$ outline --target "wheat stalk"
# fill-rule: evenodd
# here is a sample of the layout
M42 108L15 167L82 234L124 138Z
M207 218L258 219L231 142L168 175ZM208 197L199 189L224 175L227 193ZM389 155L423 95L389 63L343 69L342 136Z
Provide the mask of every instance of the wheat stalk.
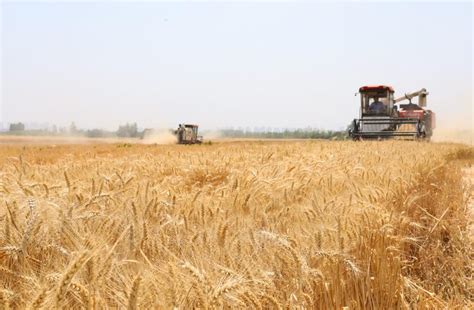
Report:
M62 276L57 286L57 290L55 298L55 302L56 308L60 306L63 302L70 284L71 284L72 280L75 275L79 270L87 261L91 257L88 257L86 252L82 252L84 253L79 254L75 260L71 263L69 267Z

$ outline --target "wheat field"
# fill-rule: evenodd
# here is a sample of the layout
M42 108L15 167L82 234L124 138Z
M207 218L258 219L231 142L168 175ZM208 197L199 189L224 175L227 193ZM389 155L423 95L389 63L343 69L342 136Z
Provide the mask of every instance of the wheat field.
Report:
M0 147L0 301L4 309L50 309L54 308L103 309L111 308L146 309L192 308L317 309L468 308L473 306L472 242L468 212L469 184L463 183L462 169L474 161L474 149L463 145L394 141L383 142L311 141L259 142L249 141L190 146L122 144L42 145L5 145Z

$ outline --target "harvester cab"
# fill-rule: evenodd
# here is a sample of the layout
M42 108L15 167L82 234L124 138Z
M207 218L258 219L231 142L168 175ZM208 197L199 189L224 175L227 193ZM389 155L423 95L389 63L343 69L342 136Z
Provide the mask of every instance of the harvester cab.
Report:
M376 85L374 86L364 86L359 89L361 103L360 110L360 117L352 122L349 134L354 140L369 139L383 139L396 137L408 139L430 139L434 125L434 112L424 109L426 106L426 97L428 93L425 88L396 99L395 100L393 87L384 85ZM399 108L396 104L403 100L409 100L409 104L401 104ZM418 104L413 104L411 101L414 97L418 97Z
M202 143L203 139L202 136L198 136L198 125L188 124L179 124L178 128L175 132L176 137L177 135L177 140L178 144L198 144Z
M383 116L387 117L391 116L394 108L393 103L393 96L394 92L391 87L385 86L375 88L366 86L361 88L359 92L361 99L361 116L366 117Z

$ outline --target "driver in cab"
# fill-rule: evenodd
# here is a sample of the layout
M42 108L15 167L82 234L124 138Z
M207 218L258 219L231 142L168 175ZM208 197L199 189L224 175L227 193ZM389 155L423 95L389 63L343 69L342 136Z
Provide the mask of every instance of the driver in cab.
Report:
M385 105L380 101L378 97L374 97L374 101L370 104L369 109L369 111L374 113L377 114L383 113L385 109Z

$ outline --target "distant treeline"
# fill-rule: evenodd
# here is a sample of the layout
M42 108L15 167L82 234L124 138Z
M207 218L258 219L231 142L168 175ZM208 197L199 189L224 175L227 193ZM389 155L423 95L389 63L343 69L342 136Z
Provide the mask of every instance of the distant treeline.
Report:
M116 131L110 131L102 129L80 129L73 123L68 127L62 127L58 128L54 125L51 129L31 130L25 129L24 123L11 123L9 131L1 134L7 134L30 136L79 136L93 138L108 138L112 137L135 138L143 138L145 134L149 129L139 130L136 123L128 123L124 125L120 125ZM302 128L300 129L291 129L274 131L233 129L224 129L219 131L219 136L225 138L240 138L263 139L327 139L342 140L347 138L347 131L340 131L324 130L308 128ZM203 132L204 139L206 139L206 132Z
M243 138L266 139L333 139L342 140L347 137L347 131L315 130L317 129L297 129L293 130L273 131L250 131L231 129L226 129L220 131L222 137L233 138Z
M146 130L139 131L136 123L128 123L124 125L120 125L116 131L110 131L102 129L78 129L73 122L68 128L64 127L57 128L59 127L54 126L50 129L36 129L32 130L26 129L22 122L10 124L9 131L1 133L7 135L38 136L77 136L95 138L121 137L132 138L142 138Z

